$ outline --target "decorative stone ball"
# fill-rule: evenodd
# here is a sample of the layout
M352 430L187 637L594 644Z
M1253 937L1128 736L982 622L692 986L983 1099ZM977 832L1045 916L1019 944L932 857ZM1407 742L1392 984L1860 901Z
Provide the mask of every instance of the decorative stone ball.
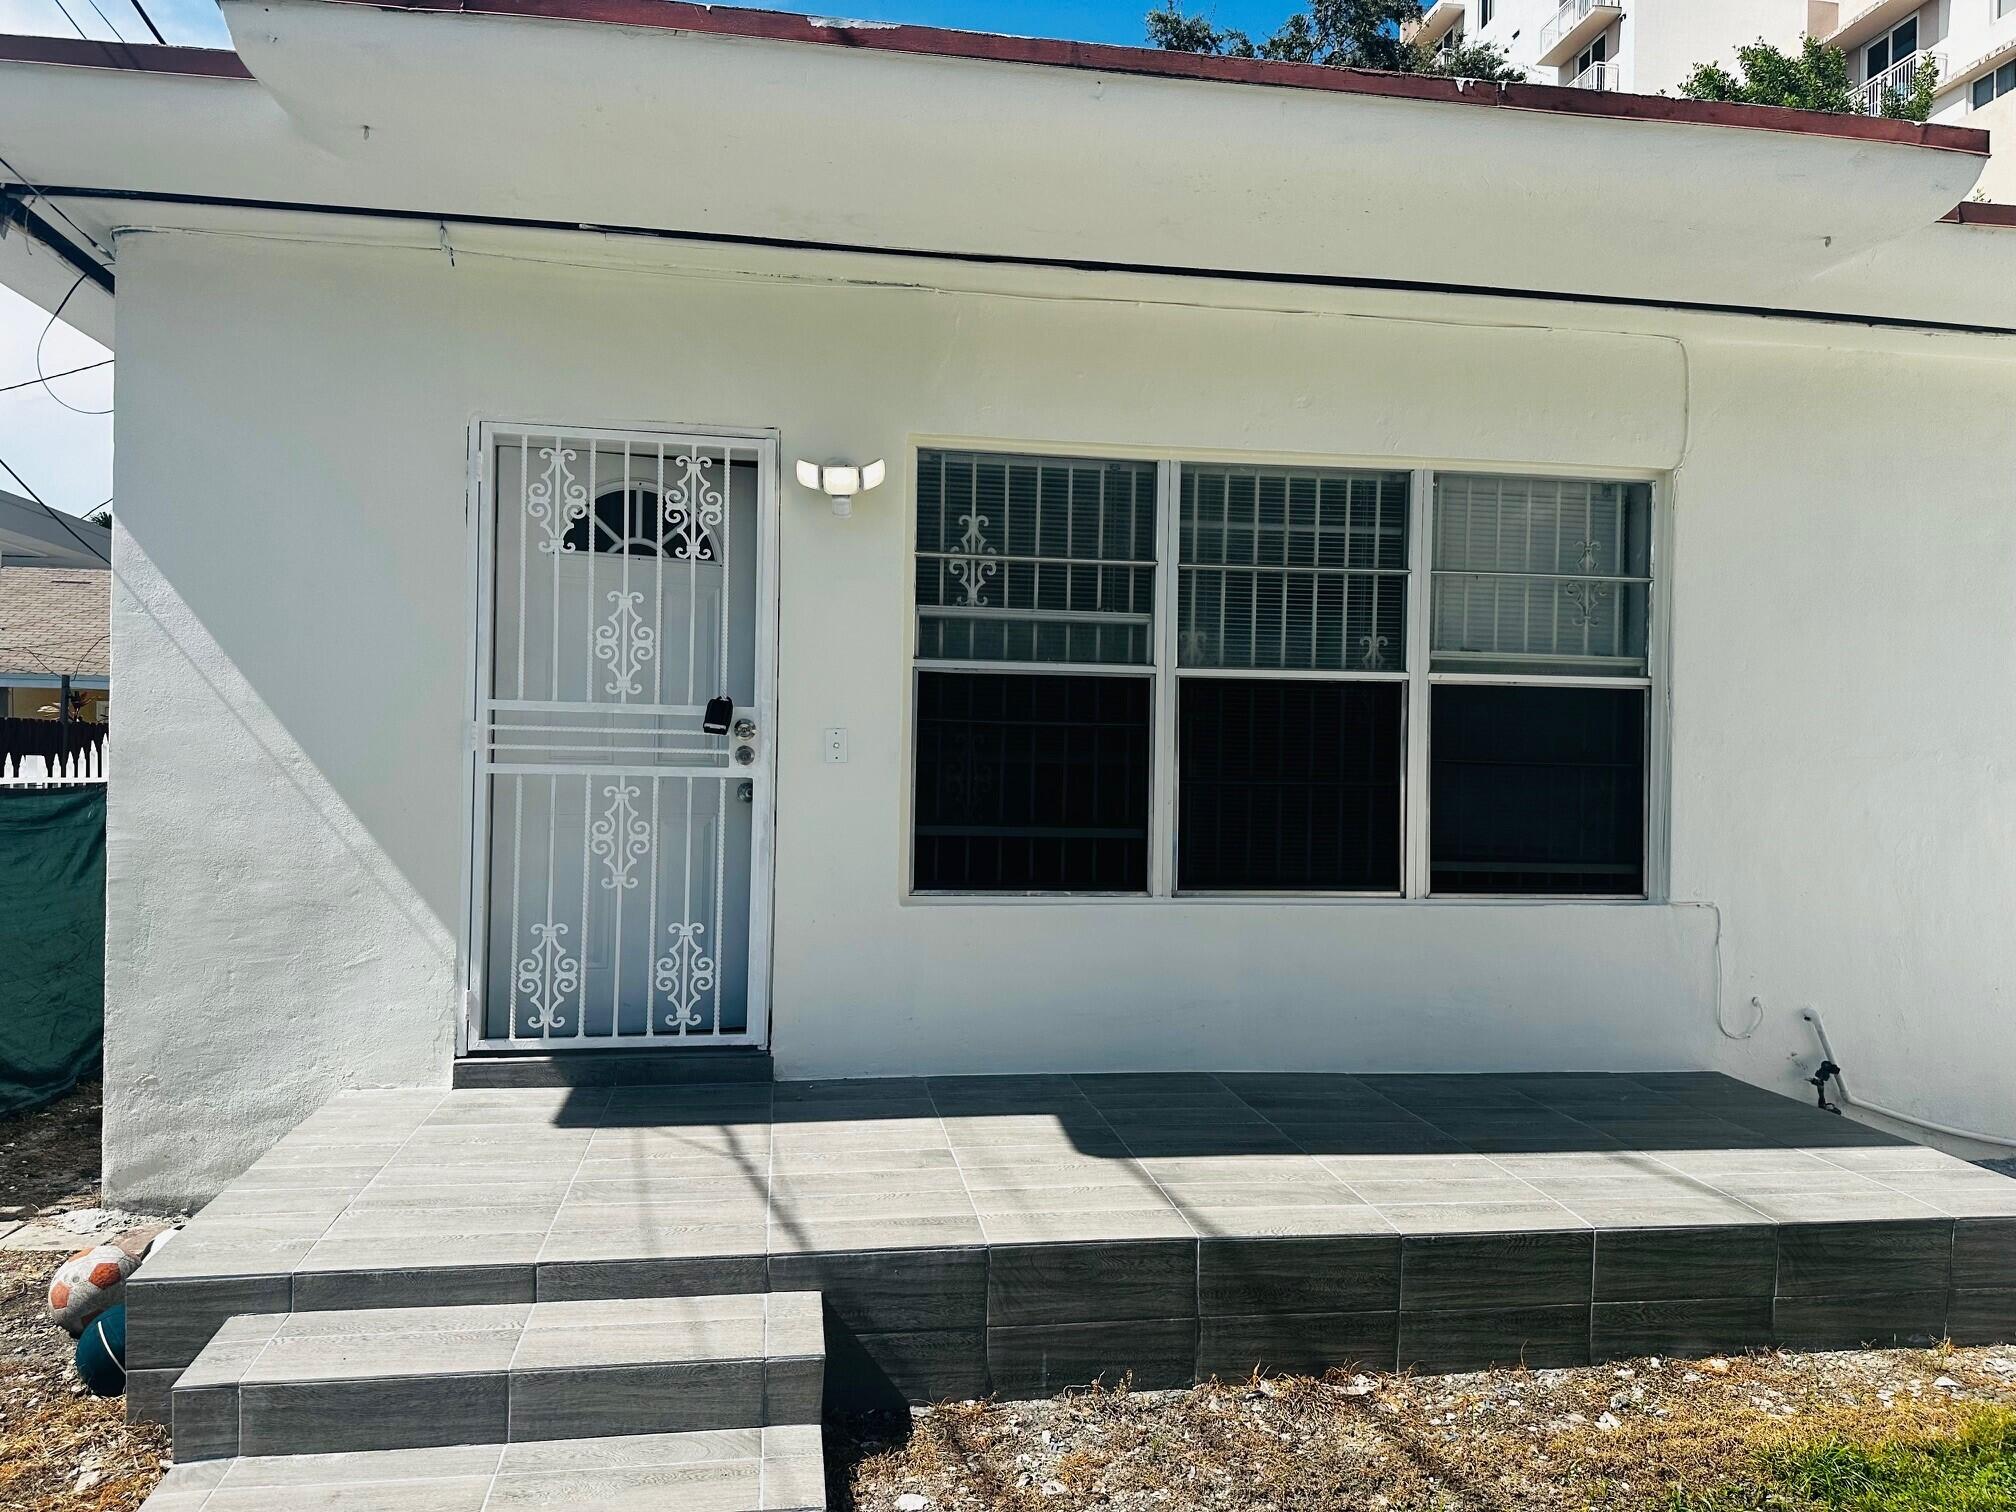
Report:
M80 1336L89 1322L122 1300L124 1283L138 1264L138 1257L120 1245L108 1242L74 1253L60 1265L51 1282L47 1296L51 1319L73 1336Z
M123 1364L125 1341L124 1307L120 1304L112 1306L93 1319L78 1338L75 1359L78 1375L93 1393L102 1397L122 1395L126 1386L126 1374Z

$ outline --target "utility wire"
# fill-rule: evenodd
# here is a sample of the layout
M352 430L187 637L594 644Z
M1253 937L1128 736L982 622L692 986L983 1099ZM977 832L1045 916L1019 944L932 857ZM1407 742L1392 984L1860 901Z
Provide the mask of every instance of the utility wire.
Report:
M0 470L4 470L26 494L30 500L39 506L83 547L109 567L111 561L97 546L82 535L69 523L68 517L48 504L4 458L0 456Z
M53 0L57 8L82 40L91 40L72 15L62 0Z
M126 40L98 3L97 0L85 0L92 10L112 33L112 39L123 44Z
M164 36L139 0L129 0L132 9L138 14L157 44L168 45Z
M42 368L42 351L48 335L60 318L62 312L85 279L85 275L80 273L47 321L37 341L34 352L34 363L38 379L49 396L66 409L81 415L104 415L112 413L112 405L102 409L86 409L70 404L56 392Z
M0 386L0 394L40 385L45 386L50 381L99 368L113 363L115 358L106 358L77 367L35 378Z

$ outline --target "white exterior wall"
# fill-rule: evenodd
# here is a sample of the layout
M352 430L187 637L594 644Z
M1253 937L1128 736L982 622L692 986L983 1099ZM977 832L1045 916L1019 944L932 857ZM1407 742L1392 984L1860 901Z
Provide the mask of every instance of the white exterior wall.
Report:
M1269 313L1088 297L1090 280L1029 275L1041 298L546 266L475 256L154 233L121 240L118 586L113 621L124 716L111 737L107 1197L141 1206L208 1194L336 1086L445 1083L457 1022L468 662L465 446L474 419L776 427L790 456L888 456L891 481L845 521L787 484L783 510L774 1049L780 1076L1079 1068L1602 1069L1714 1065L1791 1092L1812 1050L1796 1008L1818 1003L1860 1092L1949 1122L2013 1132L2015 779L2016 527L2011 357L1984 341L1936 337L1897 357L1852 328L1662 323L1640 313L1323 294L1333 313ZM1675 472L1671 904L905 901L910 626L908 457L918 436L1194 455L1255 453ZM1715 1006L1739 1030L1757 993L1767 1017L1751 1040L1718 1036ZM819 731L847 727L851 762L822 764Z

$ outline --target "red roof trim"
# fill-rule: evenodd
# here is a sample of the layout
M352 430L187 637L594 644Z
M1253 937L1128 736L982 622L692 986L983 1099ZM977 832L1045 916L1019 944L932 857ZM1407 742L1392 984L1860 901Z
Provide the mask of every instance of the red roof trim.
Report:
M19 62L163 74L248 80L253 76L234 52L228 50L52 37L0 34L0 62Z
M2003 228L2016 228L2016 204L1972 201L1962 203L1941 219L1945 222Z
M1154 49L972 32L924 26L839 22L793 13L658 0L338 0L389 9L563 20L910 54L1487 106L1607 119L1633 119L1732 127L1927 147L1987 156L1990 138L1984 130L1865 117L1528 84L1502 85L1261 60L1203 56Z

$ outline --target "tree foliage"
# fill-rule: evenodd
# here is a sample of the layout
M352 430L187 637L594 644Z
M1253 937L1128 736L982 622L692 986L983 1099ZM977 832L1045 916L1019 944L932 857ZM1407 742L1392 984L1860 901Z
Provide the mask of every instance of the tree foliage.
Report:
M1145 17L1149 41L1166 50L1408 73L1444 75L1498 82L1519 82L1525 74L1510 65L1502 51L1491 44L1468 42L1438 49L1420 45L1403 34L1423 14L1422 0L1309 0L1304 9L1289 16L1272 35L1258 41L1241 30L1216 27L1206 16L1180 11L1176 0L1169 0Z
M1737 49L1738 72L1734 74L1717 64L1699 64L1681 85L1681 95L1692 99L1768 105L1835 113L1857 113L1860 109L1858 92L1850 83L1847 55L1808 35L1795 55L1761 40ZM1937 66L1927 57L1917 71L1910 90L1886 89L1878 103L1883 117L1924 122L1928 117L1937 83Z

